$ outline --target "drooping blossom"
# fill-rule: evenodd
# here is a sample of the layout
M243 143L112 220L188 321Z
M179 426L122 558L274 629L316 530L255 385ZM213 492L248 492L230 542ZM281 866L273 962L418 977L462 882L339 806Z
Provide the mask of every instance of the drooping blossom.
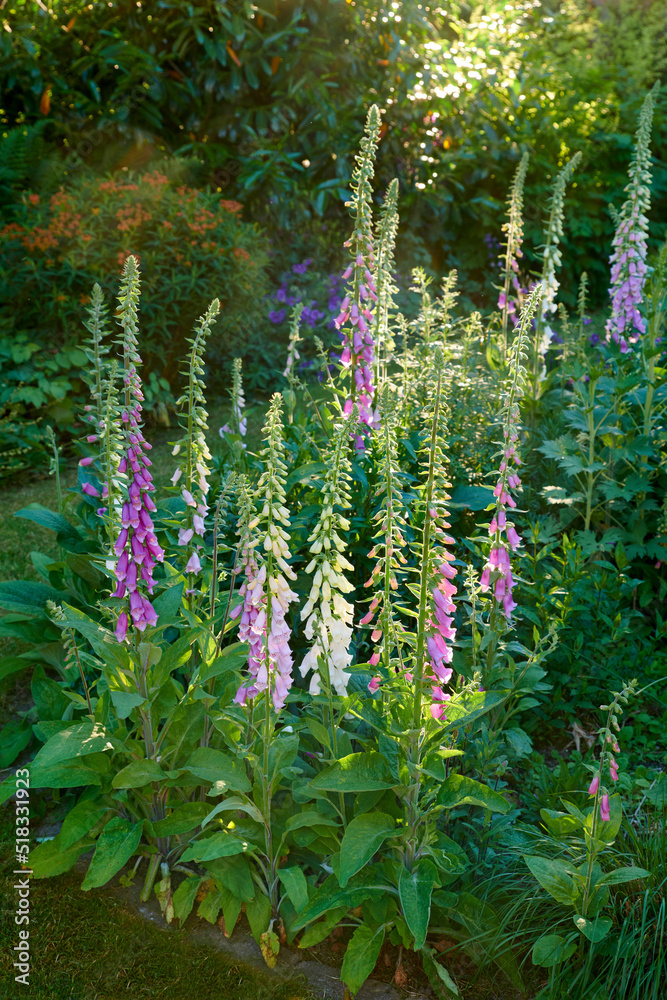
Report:
M289 512L286 507L284 448L281 419L282 396L276 393L272 399L265 426L266 446L261 452L264 468L253 499L245 483L241 487L241 516L239 522L241 541L241 557L245 578L241 591L244 604L235 610L234 617L240 616L239 637L249 643L248 678L239 688L235 700L241 704L265 691L269 691L276 713L283 707L292 684L293 659L289 643L291 632L286 616L290 604L299 598L287 582L296 580L296 575L289 565ZM258 515L255 509L254 500L262 506Z
M129 256L124 266L118 315L123 332L124 366L123 370L124 404L121 415L124 444L124 452L118 471L122 478L120 530L114 544L116 589L111 596L127 600L130 608L119 613L116 629L117 640L124 642L130 622L141 632L157 623L156 612L144 592L153 593L153 570L156 563L164 560L164 554L155 535L151 514L156 508L150 494L155 490L150 471L151 463L146 453L152 448L144 438L142 428L142 385L138 370L141 360L137 348L137 313L139 297L139 274L135 256Z
M545 236L545 244L542 256L543 262L541 279L542 291L541 304L536 325L534 360L536 365L541 364L540 381L546 377L546 368L542 360L550 344L557 341L557 336L550 324L551 317L557 312L556 296L560 284L556 275L562 261L562 255L559 245L564 233L564 204L566 188L581 157L581 153L577 152L559 172L554 185Z
M232 413L231 424L225 424L219 431L221 438L226 434L236 434L241 440L241 448L246 449L245 437L247 432L247 419L244 412L245 402L242 373L242 359L236 357L233 361L231 398L232 402Z
M214 299L206 313L199 318L191 344L188 360L188 381L184 394L177 400L184 436L174 444L172 455L178 456L179 462L172 478L172 483L179 491L183 504L183 511L177 544L184 549L183 558L183 573L193 577L202 571L201 557L204 553L203 538L206 531L205 520L209 509L207 499L210 487L208 479L211 456L205 436L208 414L205 407L204 383L202 379L204 368L204 352L211 328L220 309L219 299Z
M377 300L377 292L373 272L375 261L372 226L372 191L371 182L374 175L374 155L380 136L380 118L377 106L373 105L368 114L364 135L352 177L353 196L351 204L355 223L352 235L343 245L351 249L352 260L341 277L347 283L339 314L334 321L337 328L342 331L343 349L340 360L343 369L350 372L350 394L344 408L344 413L349 414L356 403L360 422L369 428L374 426L377 418L374 408L375 385L374 381L375 341L372 333L374 304ZM356 434L354 443L360 451L366 448L365 435Z
M497 482L493 491L496 502L494 515L487 529L491 540L491 549L480 579L480 589L484 592L491 590L495 606L501 606L506 619L511 620L512 612L517 606L513 598L513 579L510 560L510 550L514 551L521 545L521 539L512 522L508 520L508 513L517 506L512 491L521 487L521 480L516 470L521 461L517 448L520 430L519 402L525 390L526 374L523 362L527 355L530 324L537 308L541 292L541 287L538 283L532 291L522 312L521 320L510 349L508 378L503 389L501 416L503 438Z
M385 651L385 669L389 670L389 660L392 649L400 649L404 640L404 628L392 605L391 593L397 591L406 574L407 559L404 554L407 544L404 532L406 528L406 514L401 487L396 428L398 408L389 383L385 383L380 393L379 406L379 426L374 435L374 443L378 450L376 462L379 482L375 498L376 504L374 543L367 556L373 561L370 577L363 583L365 588L370 589L373 595L367 610L359 624L370 629L370 639L375 648L369 659L370 666L377 667Z
M646 97L640 113L634 153L629 172L629 183L624 189L628 197L622 206L613 243L614 250L610 257L611 271L611 282L609 290L612 308L611 315L606 324L607 340L618 344L622 353L630 351L630 343L637 340L645 331L645 322L641 312L644 285L647 272L648 211L650 206L651 162L650 143L652 122L656 96L660 85L659 81Z
M349 530L349 521L341 512L350 506L349 482L350 476L350 461L347 452L348 430L343 421L335 428L331 448L326 458L327 471L322 489L320 517L308 540L311 559L305 571L313 576L308 599L301 612L301 617L306 623L304 633L311 645L300 666L301 676L311 674L309 691L313 695L319 694L323 683L321 664L325 667L328 682L338 695L345 696L350 675L348 669L352 660L351 645L353 633L354 606L344 597L355 589L344 574L354 568L344 555L346 548L344 533Z
M506 345L508 324L511 319L513 324L518 308L521 304L524 291L519 280L519 266L518 261L523 255L521 248L523 233L523 220L522 216L524 188L529 159L529 152L524 152L515 172L508 201L507 220L503 225L502 230L505 235L504 252L501 257L504 267L504 278L498 301L498 307L501 311L503 344Z
M302 304L298 303L294 308L291 319L288 349L286 364L283 374L284 377L289 379L293 374L295 363L301 357L296 345L302 339L300 336L299 325L303 311L304 312Z

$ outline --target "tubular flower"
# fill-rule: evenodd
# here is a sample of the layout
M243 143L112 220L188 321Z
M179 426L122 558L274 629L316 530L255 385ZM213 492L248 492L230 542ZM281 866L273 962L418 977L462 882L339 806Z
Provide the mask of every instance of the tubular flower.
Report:
M380 118L377 106L373 105L369 111L365 130L352 179L353 196L351 203L355 222L353 234L344 246L351 248L352 262L343 273L343 280L347 282L346 292L340 306L340 312L334 321L337 328L342 331L343 351L340 360L343 368L350 371L350 395L344 411L349 414L355 402L358 407L360 422L369 428L374 426L377 418L373 408L375 392L374 378L375 342L372 331L374 305L378 297L373 272L375 261L372 228L372 191L371 184L374 174L374 157L380 134ZM365 435L355 435L355 445L360 451L366 448Z
M301 611L301 620L306 620L305 637L313 643L300 665L302 677L312 672L309 688L311 695L319 694L322 686L321 661L328 674L328 684L341 696L346 695L350 674L346 671L352 660L350 649L353 632L354 607L342 596L353 591L355 587L346 579L345 572L354 568L344 555L346 544L342 533L349 531L349 521L340 511L351 506L348 485L350 477L350 462L347 452L348 434L344 421L335 428L332 446L326 460L327 470L322 491L320 519L309 538L309 550L312 557L305 571L313 576L307 603Z
M517 449L520 427L519 402L525 390L526 374L522 362L526 355L529 326L537 307L541 291L540 285L536 285L531 294L522 313L521 321L510 350L509 361L509 375L503 391L501 414L503 430L503 439L498 478L493 494L496 499L496 509L488 528L491 541L491 549L480 579L480 587L483 592L492 591L495 606L501 606L507 619L511 620L512 612L517 606L513 598L513 579L511 569L509 550L515 551L521 544L521 539L514 526L507 518L507 512L517 506L511 491L521 487L521 480L515 468L521 464Z
M523 221L522 216L524 188L530 154L524 152L515 173L508 201L507 222L503 224L502 230L506 237L504 253L501 258L504 262L504 283L499 295L498 306L502 314L503 341L506 342L508 322L510 318L514 320L523 292L519 279L519 266L518 261L522 256L521 244L523 235ZM514 300L511 288L517 296Z
M286 617L290 604L299 598L287 582L296 580L296 575L289 565L289 512L285 506L285 464L283 460L284 447L280 417L282 396L274 394L265 426L266 446L261 453L265 467L253 499L244 483L241 489L242 512L240 522L242 560L245 570L245 582L241 590L243 598L239 636L250 644L248 667L250 678L237 692L236 701L241 703L269 689L276 713L283 707L292 684L292 655L289 644L291 632ZM263 505L258 516L255 512L254 499Z
M610 258L611 270L611 281L609 292L612 304L612 311L606 325L607 339L619 345L622 353L627 353L630 349L628 341L636 341L645 331L645 322L640 311L647 271L646 261L651 177L650 165L651 159L650 146L651 130L655 101L659 87L659 82L646 97L641 109L633 159L629 171L629 182L625 189L628 196L621 209L613 242L614 250Z
M297 303L294 308L291 319L290 328L288 350L286 362L286 366L283 372L283 376L288 379L293 376L295 362L301 358L296 346L301 339L299 329L299 325L303 309L303 303Z
M244 440L247 430L247 419L244 415L245 400L242 375L242 361L240 357L233 360L231 397L232 401L232 414L231 425L225 424L219 431L221 438L226 434L237 434L241 440L241 446L244 450L247 446Z
M432 693L431 713L433 718L438 719L444 715L444 704L451 696L443 691L443 686L449 683L453 673L451 665L453 654L453 647L447 644L455 640L456 630L453 626L453 616L456 611L452 596L458 591L452 582L456 575L456 569L450 564L454 558L448 547L454 544L454 539L444 531L452 525L445 519L449 516L445 508L438 511L434 508L429 513L433 520L435 539L441 546L436 552L437 564L435 577L432 581L431 600L431 617L425 622L428 631L427 646L427 666L432 673L424 678L431 683ZM443 491L440 499L446 501L451 498Z
M157 624L157 616L149 600L142 594L142 590L153 592L153 570L155 563L163 561L164 554L156 538L150 513L156 509L150 494L154 489L150 470L151 463L146 453L152 447L144 440L141 423L143 392L137 366L142 362L137 350L137 310L139 295L139 276L135 257L130 256L125 263L120 297L119 322L123 329L124 366L123 372L124 402L121 418L125 447L118 471L123 477L122 493L121 528L114 545L117 586L112 596L129 599L129 614L125 611L120 614L115 632L119 641L125 640L129 621L140 631Z
M564 232L564 204L566 188L581 157L581 153L577 152L560 171L555 182L551 199L550 212L546 230L541 281L542 287L541 305L535 331L536 347L535 354L544 356L555 335L549 323L551 316L557 312L556 297L559 285L556 275L562 260L559 244ZM542 379L547 373L543 367Z
M184 433L183 437L174 444L172 454L180 457L179 465L172 478L172 483L179 491L184 504L183 523L179 526L178 545L185 549L183 560L185 574L195 576L201 572L202 539L206 531L205 520L208 510L207 496L209 491L208 475L211 456L205 437L208 415L205 407L204 384L202 380L204 351L211 327L220 309L219 299L214 299L207 311L199 320L193 338L188 341L191 346L189 354L187 371L183 373L187 379L187 388L177 402L180 413L180 425Z
M379 408L381 417L379 430L373 438L379 451L377 462L379 483L376 496L377 510L374 519L377 529L374 535L374 544L368 555L374 562L371 574L363 587L372 589L373 596L365 615L360 619L360 624L371 628L371 642L384 644L377 646L368 661L374 667L380 662L384 648L385 669L389 670L392 650L399 649L403 642L403 627L392 606L391 592L398 590L407 560L403 553L407 546L403 530L406 524L405 511L402 499L396 430L397 410L396 400L391 394L389 384L385 383L380 395Z

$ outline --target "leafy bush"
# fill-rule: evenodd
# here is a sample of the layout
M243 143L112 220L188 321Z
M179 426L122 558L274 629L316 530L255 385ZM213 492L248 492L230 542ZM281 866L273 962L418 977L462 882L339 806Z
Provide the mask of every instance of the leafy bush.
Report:
M37 193L25 197L21 218L6 224L0 232L0 317L11 336L25 332L45 348L53 344L65 347L79 340L81 305L87 303L94 281L111 292L111 275L119 271L130 252L140 256L144 275L143 319L146 331L145 351L156 373L174 384L187 333L205 303L216 294L225 306L218 337L210 352L218 365L230 364L233 354L245 352L253 324L262 317L260 302L266 288L266 244L256 227L240 221L241 204L169 181L165 173L155 171L140 175L125 173L101 179L90 179L61 190L44 201Z

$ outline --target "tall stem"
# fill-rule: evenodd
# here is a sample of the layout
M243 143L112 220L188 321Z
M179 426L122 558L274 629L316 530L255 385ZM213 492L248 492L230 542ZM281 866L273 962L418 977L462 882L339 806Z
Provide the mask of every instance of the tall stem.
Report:
M421 726L425 639L430 561L429 557L431 522L430 514L433 490L435 459L439 414L442 375L439 371L436 391L434 413L432 421L425 511L422 538L422 560L420 586L419 612L417 638L413 721L415 730Z

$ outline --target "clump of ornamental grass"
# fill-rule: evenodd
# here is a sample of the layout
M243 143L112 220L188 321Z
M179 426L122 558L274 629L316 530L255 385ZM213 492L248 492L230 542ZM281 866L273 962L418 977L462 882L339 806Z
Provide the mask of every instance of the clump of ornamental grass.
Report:
M613 242L614 251L610 257L611 281L609 292L612 304L611 315L606 324L607 338L618 345L622 353L628 353L632 341L637 341L646 328L641 309L647 272L648 211L650 206L651 164L650 144L652 123L655 103L660 86L659 80L646 97L641 108L633 158L629 171L629 182L625 189L627 197L618 216L617 227Z
M212 326L220 310L219 299L214 299L205 314L200 317L193 338L188 340L190 346L187 362L187 370L182 373L187 379L185 391L177 401L182 438L173 444L172 455L178 457L178 465L172 477L172 483L179 491L185 506L183 516L179 526L178 545L183 551L182 570L187 580L187 594L191 597L194 593L194 579L202 570L203 539L206 531L206 518L209 509L208 500L211 456L206 439L208 414L206 409L205 386L203 381L205 348Z

